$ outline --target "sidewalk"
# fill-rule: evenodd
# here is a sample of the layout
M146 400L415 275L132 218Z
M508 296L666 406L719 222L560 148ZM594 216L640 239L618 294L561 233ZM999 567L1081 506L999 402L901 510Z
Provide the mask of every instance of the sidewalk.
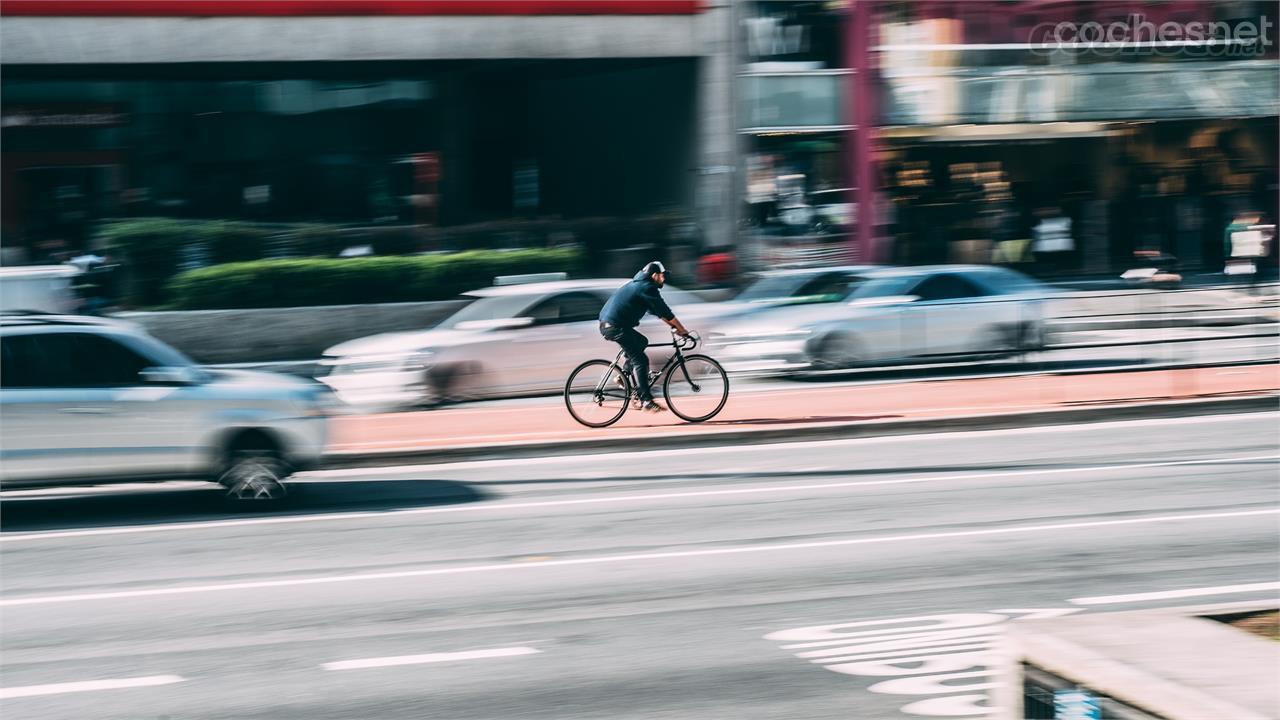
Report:
M712 422L687 424L667 412L659 416L630 411L618 424L601 430L578 426L557 397L532 405L504 407L462 407L420 412L335 417L329 452L337 460L410 453L439 454L465 449L488 450L553 445L567 451L575 447L629 443L658 447L661 438L739 441L808 433L824 428L852 430L917 421L995 417L1011 419L1047 412L1063 413L1062 422L1070 422L1073 408L1131 407L1210 398L1273 398L1280 387L1280 364L1252 365L1090 374L1025 376L838 387L802 386L793 389L732 394L724 410Z

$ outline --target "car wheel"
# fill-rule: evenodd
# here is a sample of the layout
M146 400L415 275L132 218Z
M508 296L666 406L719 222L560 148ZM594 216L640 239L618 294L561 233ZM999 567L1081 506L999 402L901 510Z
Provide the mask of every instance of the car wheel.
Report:
M836 333L822 340L813 356L813 366L819 370L831 370L846 369L853 366L859 361L860 351L857 341L852 337Z
M1023 324L1020 335L1020 348L1021 352L1036 352L1043 351L1047 344L1047 335L1045 327L1043 323L1035 322L1028 322Z
M1009 356L1017 352L1019 329L1015 326L992 325L987 327L978 333L973 339L973 344L969 352L979 355L997 358Z
M225 498L236 503L276 503L288 496L288 488L284 480L290 474L287 465L273 448L237 448L229 454L226 468L217 480L226 489Z

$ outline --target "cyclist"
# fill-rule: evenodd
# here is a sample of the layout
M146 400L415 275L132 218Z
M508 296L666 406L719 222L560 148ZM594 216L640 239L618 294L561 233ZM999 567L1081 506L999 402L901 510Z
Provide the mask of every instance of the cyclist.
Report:
M635 329L646 312L659 317L682 337L688 337L689 333L661 297L660 289L665 283L667 271L661 262L653 261L640 270L633 279L614 293L602 309L599 317L601 334L606 340L618 343L626 354L628 367L634 378L637 390L637 407L645 412L662 412L666 409L654 401L649 386L649 361L645 351L649 340Z

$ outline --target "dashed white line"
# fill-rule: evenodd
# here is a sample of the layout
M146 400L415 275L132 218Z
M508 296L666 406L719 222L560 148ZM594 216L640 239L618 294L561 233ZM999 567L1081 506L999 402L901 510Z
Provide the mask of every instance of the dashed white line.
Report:
M458 661L519 656L537 654L542 651L531 647L509 647L489 649L442 653L436 653L402 656L379 657L323 663L322 667L326 670L348 670Z
M1062 531L1079 529L1264 516L1280 514L1280 509L1150 516L1111 520L1098 520L1032 525L1020 525L972 530L851 538L827 541L752 545L722 548L599 556L529 562L514 562L452 567L438 567L392 572L305 577L220 584L159 587L132 590L8 598L0 599L0 606L25 606L178 595L344 583L360 583L378 580L510 571L521 572L548 568L684 558L735 555L887 543Z
M1185 598L1229 594L1259 592L1274 590L1280 590L1280 583L1272 582L1196 588L1120 595L1085 597L1068 600L1073 604L1082 605L1095 605L1127 603L1180 598Z
M36 685L0 688L0 699L10 699L14 698L60 694L156 686L184 682L186 678L175 675L158 675L141 677Z
M1261 455L1062 468L1032 469L1006 472L916 476L891 479L802 484L795 483L696 491L611 495L603 497L571 498L541 501L508 502L502 501L375 512L353 512L182 523L171 523L61 531L47 531L0 536L0 543L7 543L96 536L213 529L230 527L327 522L357 519L384 519L404 516L513 510L599 504L613 504L726 496L827 490L929 483L960 482L987 479L997 480L1042 475L1091 474L1114 471L1280 460L1280 454Z

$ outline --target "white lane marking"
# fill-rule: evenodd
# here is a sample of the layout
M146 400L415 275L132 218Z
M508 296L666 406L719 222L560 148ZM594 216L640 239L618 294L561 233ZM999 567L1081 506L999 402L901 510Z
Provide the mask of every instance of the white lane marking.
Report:
M62 531L48 531L0 536L0 543L111 535L211 529L248 526L307 523L359 519L384 519L402 516L539 508L597 504L613 504L662 500L838 489L1024 477L1028 476L1090 473L1183 466L1253 462L1280 459L1280 454L1151 462L1085 467L1035 469L992 473L978 473L951 475L933 475L892 479L742 487L712 490L614 495L604 497L570 498L556 500L511 502L498 501L487 503L373 512L354 512L183 523L172 523Z
M0 688L0 699L82 692L155 686L184 682L186 678L175 675L158 675L142 677L63 683Z
M1078 605L1095 605L1140 602L1150 600L1159 600L1239 593L1257 592L1280 589L1280 583L1259 583L1185 589L1121 595L1087 597L1070 599L1070 603Z
M993 528L974 530L911 534L797 543L788 543L694 550L612 555L556 560L523 561L467 566L421 569L391 572L320 576L221 584L177 586L121 591L7 598L0 599L0 606L19 606L190 594L269 588L290 587L421 577L535 569L657 560L813 549L885 543L1060 531L1078 529L1263 516L1280 514L1280 509L1151 516L1114 520L1100 520Z
M518 656L536 654L542 652L537 649L529 647L509 647L481 650L401 656L380 657L324 663L322 667L326 670L347 670L457 661Z

